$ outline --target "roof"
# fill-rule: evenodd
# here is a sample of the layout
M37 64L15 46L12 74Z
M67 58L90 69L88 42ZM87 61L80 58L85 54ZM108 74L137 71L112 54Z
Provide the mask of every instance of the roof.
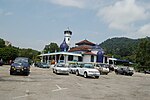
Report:
M94 46L95 44L85 39L85 40L79 42L74 45L85 45L83 44L87 45Z
M82 54L89 55L97 55L91 52L86 52Z
M74 47L69 50L69 52L80 51L89 51L90 48L91 50L91 46L77 46L79 47Z
M56 53L51 53L41 54L38 56L44 56L57 55L61 54L66 55L81 56L83 56L81 54L69 52L54 52Z

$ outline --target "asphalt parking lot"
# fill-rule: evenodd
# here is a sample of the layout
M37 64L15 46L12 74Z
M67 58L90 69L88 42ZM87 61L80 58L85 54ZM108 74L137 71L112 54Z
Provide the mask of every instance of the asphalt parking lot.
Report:
M113 72L108 74L109 75L101 75L99 79L89 78L84 78L80 76L77 76L73 74L67 75L57 75L53 73L51 69L45 69L33 67L31 67L31 72L29 76L17 75L9 75L9 67L11 66L5 65L4 66L0 66L0 100L150 100L150 74L136 73L132 76L129 76L117 75Z

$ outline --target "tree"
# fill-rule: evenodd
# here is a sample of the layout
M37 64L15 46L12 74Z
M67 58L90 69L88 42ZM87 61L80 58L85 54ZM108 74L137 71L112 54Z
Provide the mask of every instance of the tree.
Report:
M150 68L150 38L147 37L147 38L142 39L138 46L138 48L136 54L136 61L139 65L144 67L144 66L148 67L149 70Z
M9 63L10 60L14 60L17 56L18 58L18 50L16 48L10 47L3 47L5 48L0 48L0 58L4 60L3 61L6 63Z
M59 47L58 47L57 43L50 43L49 45L45 45L45 47L43 51L45 52L43 53L46 53L51 52L51 53L56 51L60 51Z
M5 46L5 41L4 40L0 38L0 48L6 47Z
M27 48L29 49L20 49L19 52L19 56L23 57L27 57L33 60L37 59L36 58L40 53L41 52L31 49Z
M123 37L119 38L115 37L117 38L108 39L100 44L100 45L104 50L106 54L110 54L117 58L122 59L131 60L129 61L135 62L135 53L137 48L138 42L139 44L140 39L132 39Z

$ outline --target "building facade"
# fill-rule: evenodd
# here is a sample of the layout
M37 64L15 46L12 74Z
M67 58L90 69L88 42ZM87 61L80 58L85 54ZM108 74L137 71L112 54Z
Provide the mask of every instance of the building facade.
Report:
M43 62L47 62L48 63L52 61L53 60L56 62L54 63L62 62L66 63L73 62L81 62L88 63L86 62L90 63L88 62L96 63L94 62L103 63L107 63L107 60L105 55L104 57L104 52L102 48L98 45L89 41L90 40L86 40L86 39L79 42L75 43L75 47L70 47L71 41L71 37L72 33L69 29L65 31L64 32L64 37L63 41L60 46L60 52L50 53L38 55L41 57L41 61Z

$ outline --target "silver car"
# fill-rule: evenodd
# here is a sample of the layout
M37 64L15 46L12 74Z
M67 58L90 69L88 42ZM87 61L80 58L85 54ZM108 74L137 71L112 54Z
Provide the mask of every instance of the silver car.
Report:
M76 64L70 64L69 67L69 71L71 74L75 74L77 70L78 65Z

